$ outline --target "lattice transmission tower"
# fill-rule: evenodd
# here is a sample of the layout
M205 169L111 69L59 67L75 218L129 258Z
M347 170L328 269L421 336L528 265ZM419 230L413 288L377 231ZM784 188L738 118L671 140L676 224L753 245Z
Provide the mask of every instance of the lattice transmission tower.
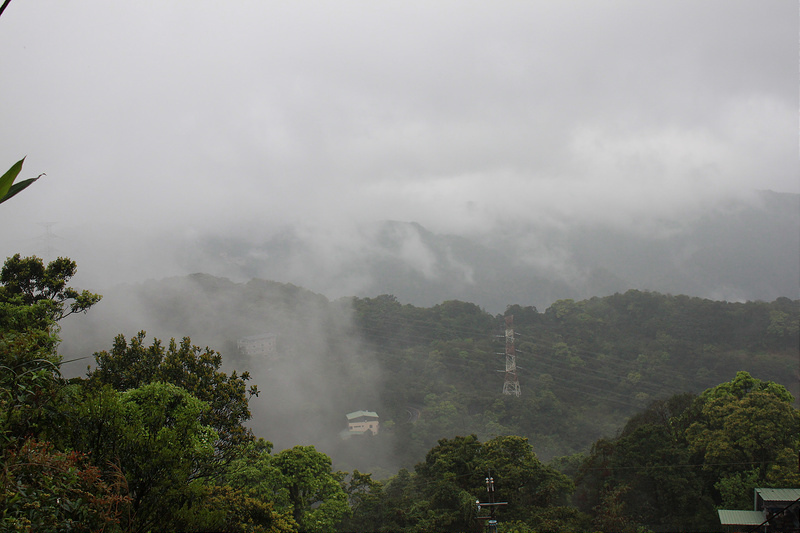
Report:
M518 397L521 395L521 391L517 373L515 347L515 337L513 325L513 315L505 316L505 339L506 343L505 358L506 362L505 369L505 380L503 390L503 395L513 395Z

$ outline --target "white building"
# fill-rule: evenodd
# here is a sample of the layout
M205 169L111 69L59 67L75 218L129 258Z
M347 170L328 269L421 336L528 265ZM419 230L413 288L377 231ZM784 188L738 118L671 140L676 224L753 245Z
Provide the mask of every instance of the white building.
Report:
M348 432L351 434L363 434L369 430L373 435L377 435L379 430L379 418L376 412L360 410L346 414L348 422Z

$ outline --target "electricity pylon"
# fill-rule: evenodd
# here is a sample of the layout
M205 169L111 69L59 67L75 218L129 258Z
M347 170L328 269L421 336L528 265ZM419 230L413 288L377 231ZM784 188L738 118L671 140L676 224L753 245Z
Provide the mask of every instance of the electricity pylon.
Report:
M506 349L505 353L506 357L505 380L503 390L503 395L513 395L518 397L521 395L521 391L516 369L514 336L513 321L513 315L505 316L505 322L506 326L505 331Z

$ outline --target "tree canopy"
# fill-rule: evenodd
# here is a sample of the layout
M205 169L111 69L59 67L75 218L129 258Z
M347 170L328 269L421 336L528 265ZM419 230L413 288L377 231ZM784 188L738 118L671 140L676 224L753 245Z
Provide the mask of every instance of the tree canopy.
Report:
M222 365L222 355L209 348L203 349L192 344L187 336L179 343L172 339L166 349L159 339L154 339L150 346L145 345L146 332L142 331L128 343L122 334L116 337L111 351L102 351L95 354L97 367L88 374L90 380L109 385L118 390L123 391L154 382L169 383L180 387L209 404L210 408L203 416L204 421L218 432L221 448L227 449L252 440L252 432L243 425L252 416L247 403L250 398L258 395L257 385L246 386L250 376L246 371L240 375L235 371L228 375L220 369Z
M512 305L518 325L520 349L537 353L528 364L529 386L520 398L499 395L499 382L486 379L498 369L493 338L499 319L468 303L452 301L427 310L403 305L390 296L354 300L355 327L394 381L381 380L386 408L380 434L341 441L355 454L378 457L388 449L410 465L380 479L365 471L340 472L331 456L310 445L295 445L274 453L272 443L255 436L246 425L251 416L249 403L259 392L247 372L224 372L221 352L193 345L189 337L164 343L141 332L129 340L118 334L109 350L95 353L96 365L86 378L62 379L57 320L88 311L101 297L68 286L76 265L64 257L45 265L41 259L13 256L0 273L0 374L0 526L3 530L212 531L288 533L294 531L475 531L487 513L488 485L495 501L506 502L496 513L506 531L615 530L687 530L717 527L716 508L748 508L753 487L800 486L796 465L800 419L792 394L781 384L743 371L698 393L684 392L728 367L710 370L720 358L738 366L740 349L772 364L784 357L797 332L792 322L798 315L798 302L730 304L637 292L580 302L563 299L544 312ZM571 437L570 454L543 463L541 450L553 456L555 436ZM333 337L327 369L347 363L346 344ZM702 380L668 372L673 359L690 368L707 368ZM660 391L646 386L660 372L671 386ZM606 428L606 436L574 438L589 427ZM586 419L599 416L623 423L592 426ZM675 389L684 391L652 400L651 396ZM346 384L347 374L331 374Z
M718 525L714 511L718 508L746 509L752 505L753 489L757 487L791 487L800 485L796 462L800 449L800 412L792 406L793 398L783 386L758 379L745 372L739 372L733 380L708 389L695 398L678 395L665 402L655 402L644 412L631 419L619 437L597 441L578 474L576 500L584 511L595 510L598 514L651 528L670 529L712 528Z

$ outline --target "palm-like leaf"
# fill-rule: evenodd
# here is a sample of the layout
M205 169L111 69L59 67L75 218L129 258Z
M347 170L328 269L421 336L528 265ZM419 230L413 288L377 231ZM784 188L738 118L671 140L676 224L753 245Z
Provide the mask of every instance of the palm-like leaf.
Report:
M0 179L0 204L11 198L27 187L44 174L42 174L35 178L30 178L15 184L14 182L21 170L25 157L12 166Z

